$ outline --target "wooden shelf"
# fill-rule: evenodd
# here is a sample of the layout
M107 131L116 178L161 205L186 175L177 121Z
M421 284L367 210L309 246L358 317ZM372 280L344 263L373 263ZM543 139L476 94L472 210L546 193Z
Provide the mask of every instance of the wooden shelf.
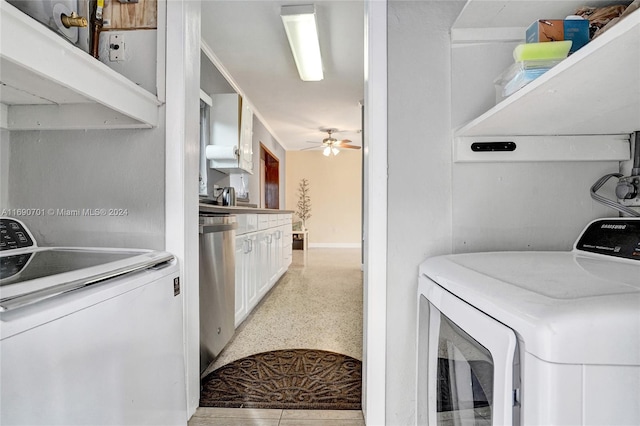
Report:
M612 135L627 134L640 129L640 10L636 10L616 25L543 75L477 118L455 131L455 138L485 136L560 136L583 135ZM490 7L500 11L497 19L507 17L507 21L502 21L502 27L517 27L532 20L530 16L539 16L541 11L547 11L542 4L562 4L565 8L569 2L522 2L518 1L488 2L477 0L469 3L456 23L462 25L457 29L473 28L473 22L478 23L487 12L485 8ZM535 14L526 16L526 11L521 10L523 5L534 4L538 10ZM559 10L549 15L558 17ZM497 25L494 19L488 24Z
M157 97L97 60L5 1L0 0L0 102L2 115L0 127L11 130L152 128L158 125L160 102Z

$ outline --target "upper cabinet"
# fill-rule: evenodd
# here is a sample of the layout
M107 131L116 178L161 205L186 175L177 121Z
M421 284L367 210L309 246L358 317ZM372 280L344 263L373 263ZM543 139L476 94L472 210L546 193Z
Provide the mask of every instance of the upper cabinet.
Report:
M547 136L614 135L627 134L640 129L640 10L637 10L540 77L476 118L456 130L454 134L457 138L503 136ZM562 18L573 13L578 7L588 4L583 1L492 1L470 0L462 12L452 29L453 43L465 43L471 41L524 41L525 28L536 19ZM613 2L591 1L588 6L608 5Z
M248 102L243 102L241 95L234 94L211 94L212 103L211 110L211 144L213 149L207 149L207 156L210 160L210 167L227 172L234 171L241 171L253 173L253 112Z
M0 128L11 130L148 128L158 126L160 101L156 95L149 92L85 52L5 1L0 0L0 113Z

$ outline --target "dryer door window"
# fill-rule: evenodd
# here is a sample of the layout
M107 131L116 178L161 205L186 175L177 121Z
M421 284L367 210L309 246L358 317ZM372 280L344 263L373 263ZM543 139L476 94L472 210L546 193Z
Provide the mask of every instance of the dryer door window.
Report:
M517 339L512 330L485 313L447 291L423 275L420 279L419 317L418 322L418 362L417 415L419 424L446 426L486 426L510 426L519 424L519 402L514 400L519 388L516 360Z
M493 388L494 365L491 353L483 346L461 329L448 318L442 314L440 323L437 365L437 385L436 389L438 425L465 425L490 426L492 422Z

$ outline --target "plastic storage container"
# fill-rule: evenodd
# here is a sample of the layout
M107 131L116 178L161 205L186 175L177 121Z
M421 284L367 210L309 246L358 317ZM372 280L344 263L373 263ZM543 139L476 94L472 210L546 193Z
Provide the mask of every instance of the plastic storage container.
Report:
M554 66L558 64L561 60L547 60L543 61L524 61L516 62L495 79L494 83L496 91L496 103L498 103L545 73Z

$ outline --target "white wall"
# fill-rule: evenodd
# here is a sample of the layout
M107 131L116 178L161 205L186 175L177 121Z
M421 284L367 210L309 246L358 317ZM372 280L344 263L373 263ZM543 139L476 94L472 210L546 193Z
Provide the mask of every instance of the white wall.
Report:
M588 187L602 174L618 170L615 162L574 163L466 164L452 163L452 129L492 105L494 93L492 81L502 64L491 62L492 58L451 49L449 30L465 1L392 1L388 4L388 182L387 353L386 420L389 425L415 424L416 296L418 266L427 257L452 252L529 249L542 250L568 250L579 231L592 217L616 215L589 200ZM508 47L506 52L494 49L494 60L503 61L511 54Z
M388 7L388 253L387 280L387 355L386 420L388 425L409 425L415 423L416 297L418 266L427 256L452 252L451 188L450 101L450 52L448 30L465 1L436 2L390 1Z
M160 118L160 125L155 129L129 130L11 131L8 176L8 207L14 209L27 208L54 209L56 213L49 213L44 216L19 216L34 232L39 245L67 245L164 249L164 119ZM57 209L103 209L124 209L122 216L64 216Z
M348 150L344 149L337 156L325 157L321 150L291 151L287 152L287 162L286 179L289 184L286 195L286 209L295 211L299 198L299 184L305 177L309 183L309 195L311 199L311 217L306 224L309 231L309 247L360 247L362 236L361 216L362 172L362 152L358 150ZM294 214L294 221L300 221L298 217Z

